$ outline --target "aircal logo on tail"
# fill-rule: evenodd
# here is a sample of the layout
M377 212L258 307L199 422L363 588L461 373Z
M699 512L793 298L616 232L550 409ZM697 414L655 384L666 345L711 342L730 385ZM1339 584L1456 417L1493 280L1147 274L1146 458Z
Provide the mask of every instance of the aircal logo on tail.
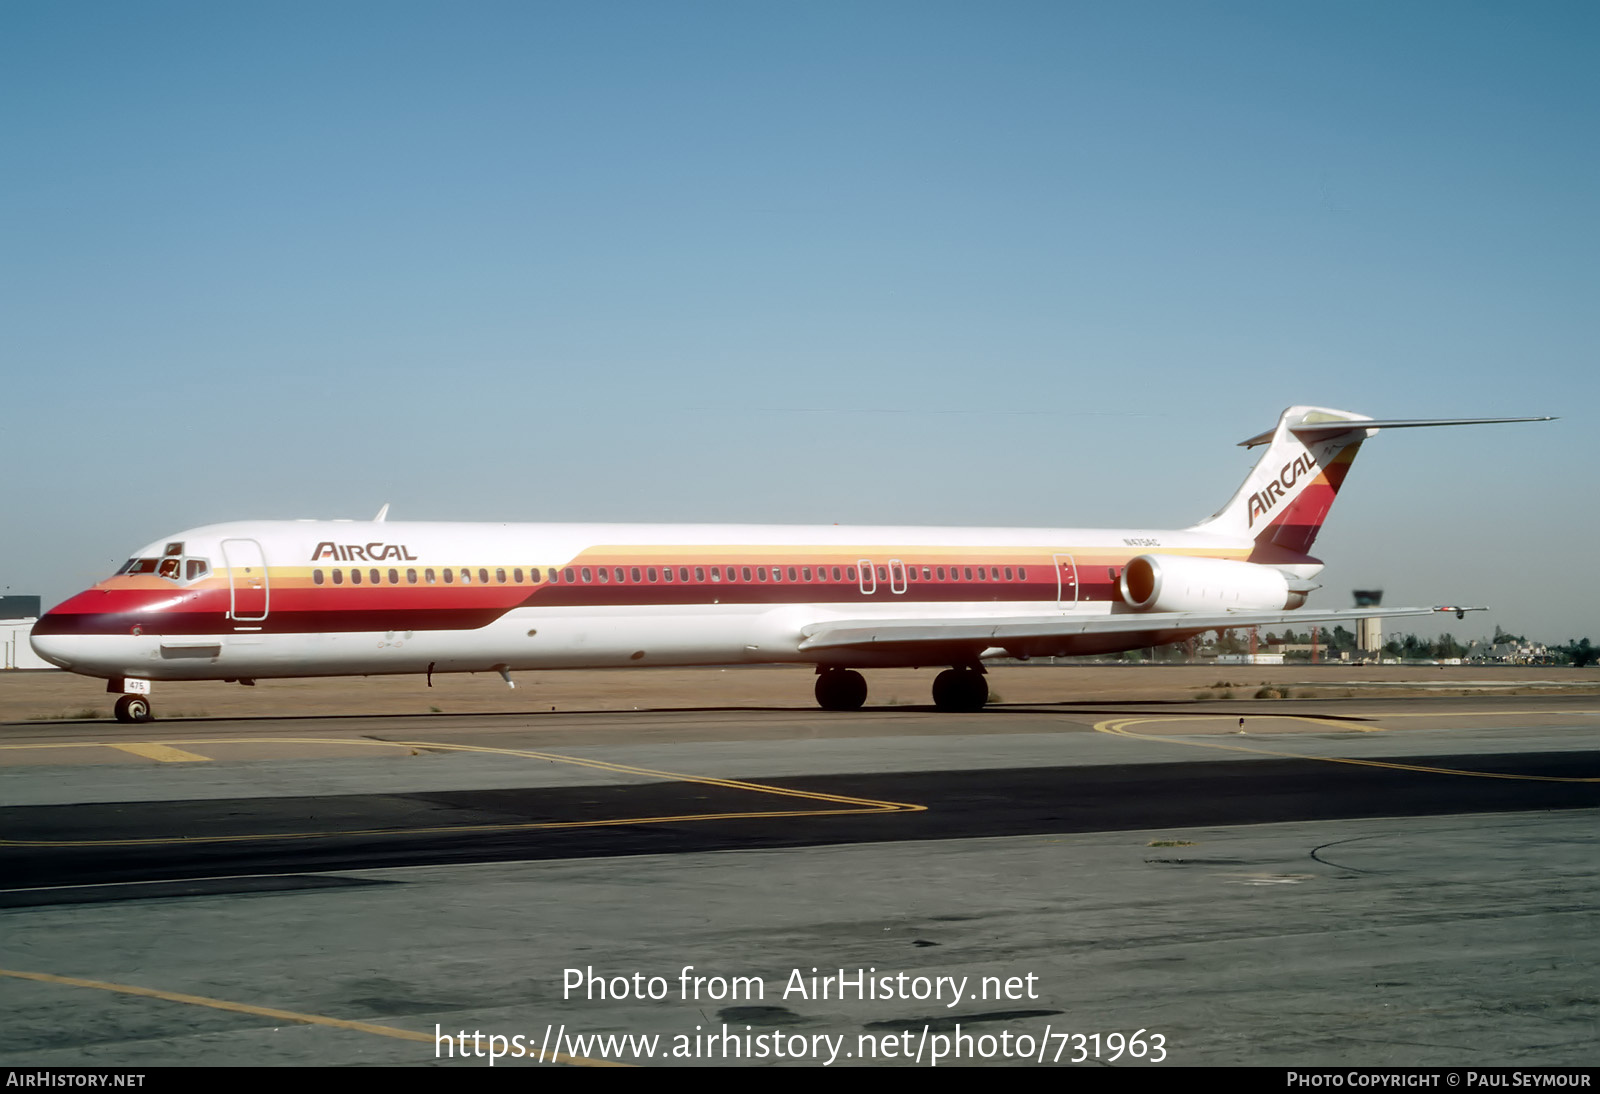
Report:
M365 544L336 544L330 541L322 541L314 550L311 560L316 561L326 558L343 561L370 561L397 560L414 561L418 558L410 552L406 545L372 542Z
M1309 453L1305 453L1283 466L1276 478L1268 483L1262 490L1252 494L1249 500L1249 523L1252 528L1257 516L1267 514L1292 491L1301 478L1314 472L1319 468L1315 458Z

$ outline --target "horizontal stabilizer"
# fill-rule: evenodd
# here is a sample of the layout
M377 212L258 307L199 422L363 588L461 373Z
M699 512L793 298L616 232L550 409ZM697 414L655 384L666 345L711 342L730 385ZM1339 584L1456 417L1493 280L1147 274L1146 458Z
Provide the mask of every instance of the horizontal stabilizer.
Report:
M1530 417L1452 419L1404 419L1378 420L1364 419L1329 422L1310 422L1290 425L1288 429L1303 440L1332 436L1357 430L1510 423L1557 420L1552 416ZM1272 442L1275 432L1275 428L1238 443L1240 447L1254 447Z

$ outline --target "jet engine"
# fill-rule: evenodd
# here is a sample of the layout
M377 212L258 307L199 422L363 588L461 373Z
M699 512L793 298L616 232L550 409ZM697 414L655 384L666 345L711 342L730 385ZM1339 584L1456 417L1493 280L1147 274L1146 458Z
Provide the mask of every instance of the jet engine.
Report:
M1137 611L1173 612L1220 611L1232 609L1273 611L1298 608L1304 603L1307 593L1291 587L1291 578L1277 568L1246 562L1209 558L1151 554L1135 557L1124 568L1120 581L1120 594L1127 606Z

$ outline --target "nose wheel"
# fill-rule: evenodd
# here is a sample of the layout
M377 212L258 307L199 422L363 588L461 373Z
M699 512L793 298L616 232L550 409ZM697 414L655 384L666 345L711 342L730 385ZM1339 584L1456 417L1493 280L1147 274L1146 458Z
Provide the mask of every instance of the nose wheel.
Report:
M141 723L150 721L154 718L148 697L141 695L124 695L115 703L114 712L117 721L125 723Z

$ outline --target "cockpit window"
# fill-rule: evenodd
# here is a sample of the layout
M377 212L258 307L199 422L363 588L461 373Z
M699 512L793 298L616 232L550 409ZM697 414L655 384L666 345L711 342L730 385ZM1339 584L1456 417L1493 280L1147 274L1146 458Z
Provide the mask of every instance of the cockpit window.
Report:
M152 574L168 580L185 584L208 576L211 571L208 559L184 556L182 550L184 545L180 543L168 543L161 557L131 558L119 568L114 576Z

